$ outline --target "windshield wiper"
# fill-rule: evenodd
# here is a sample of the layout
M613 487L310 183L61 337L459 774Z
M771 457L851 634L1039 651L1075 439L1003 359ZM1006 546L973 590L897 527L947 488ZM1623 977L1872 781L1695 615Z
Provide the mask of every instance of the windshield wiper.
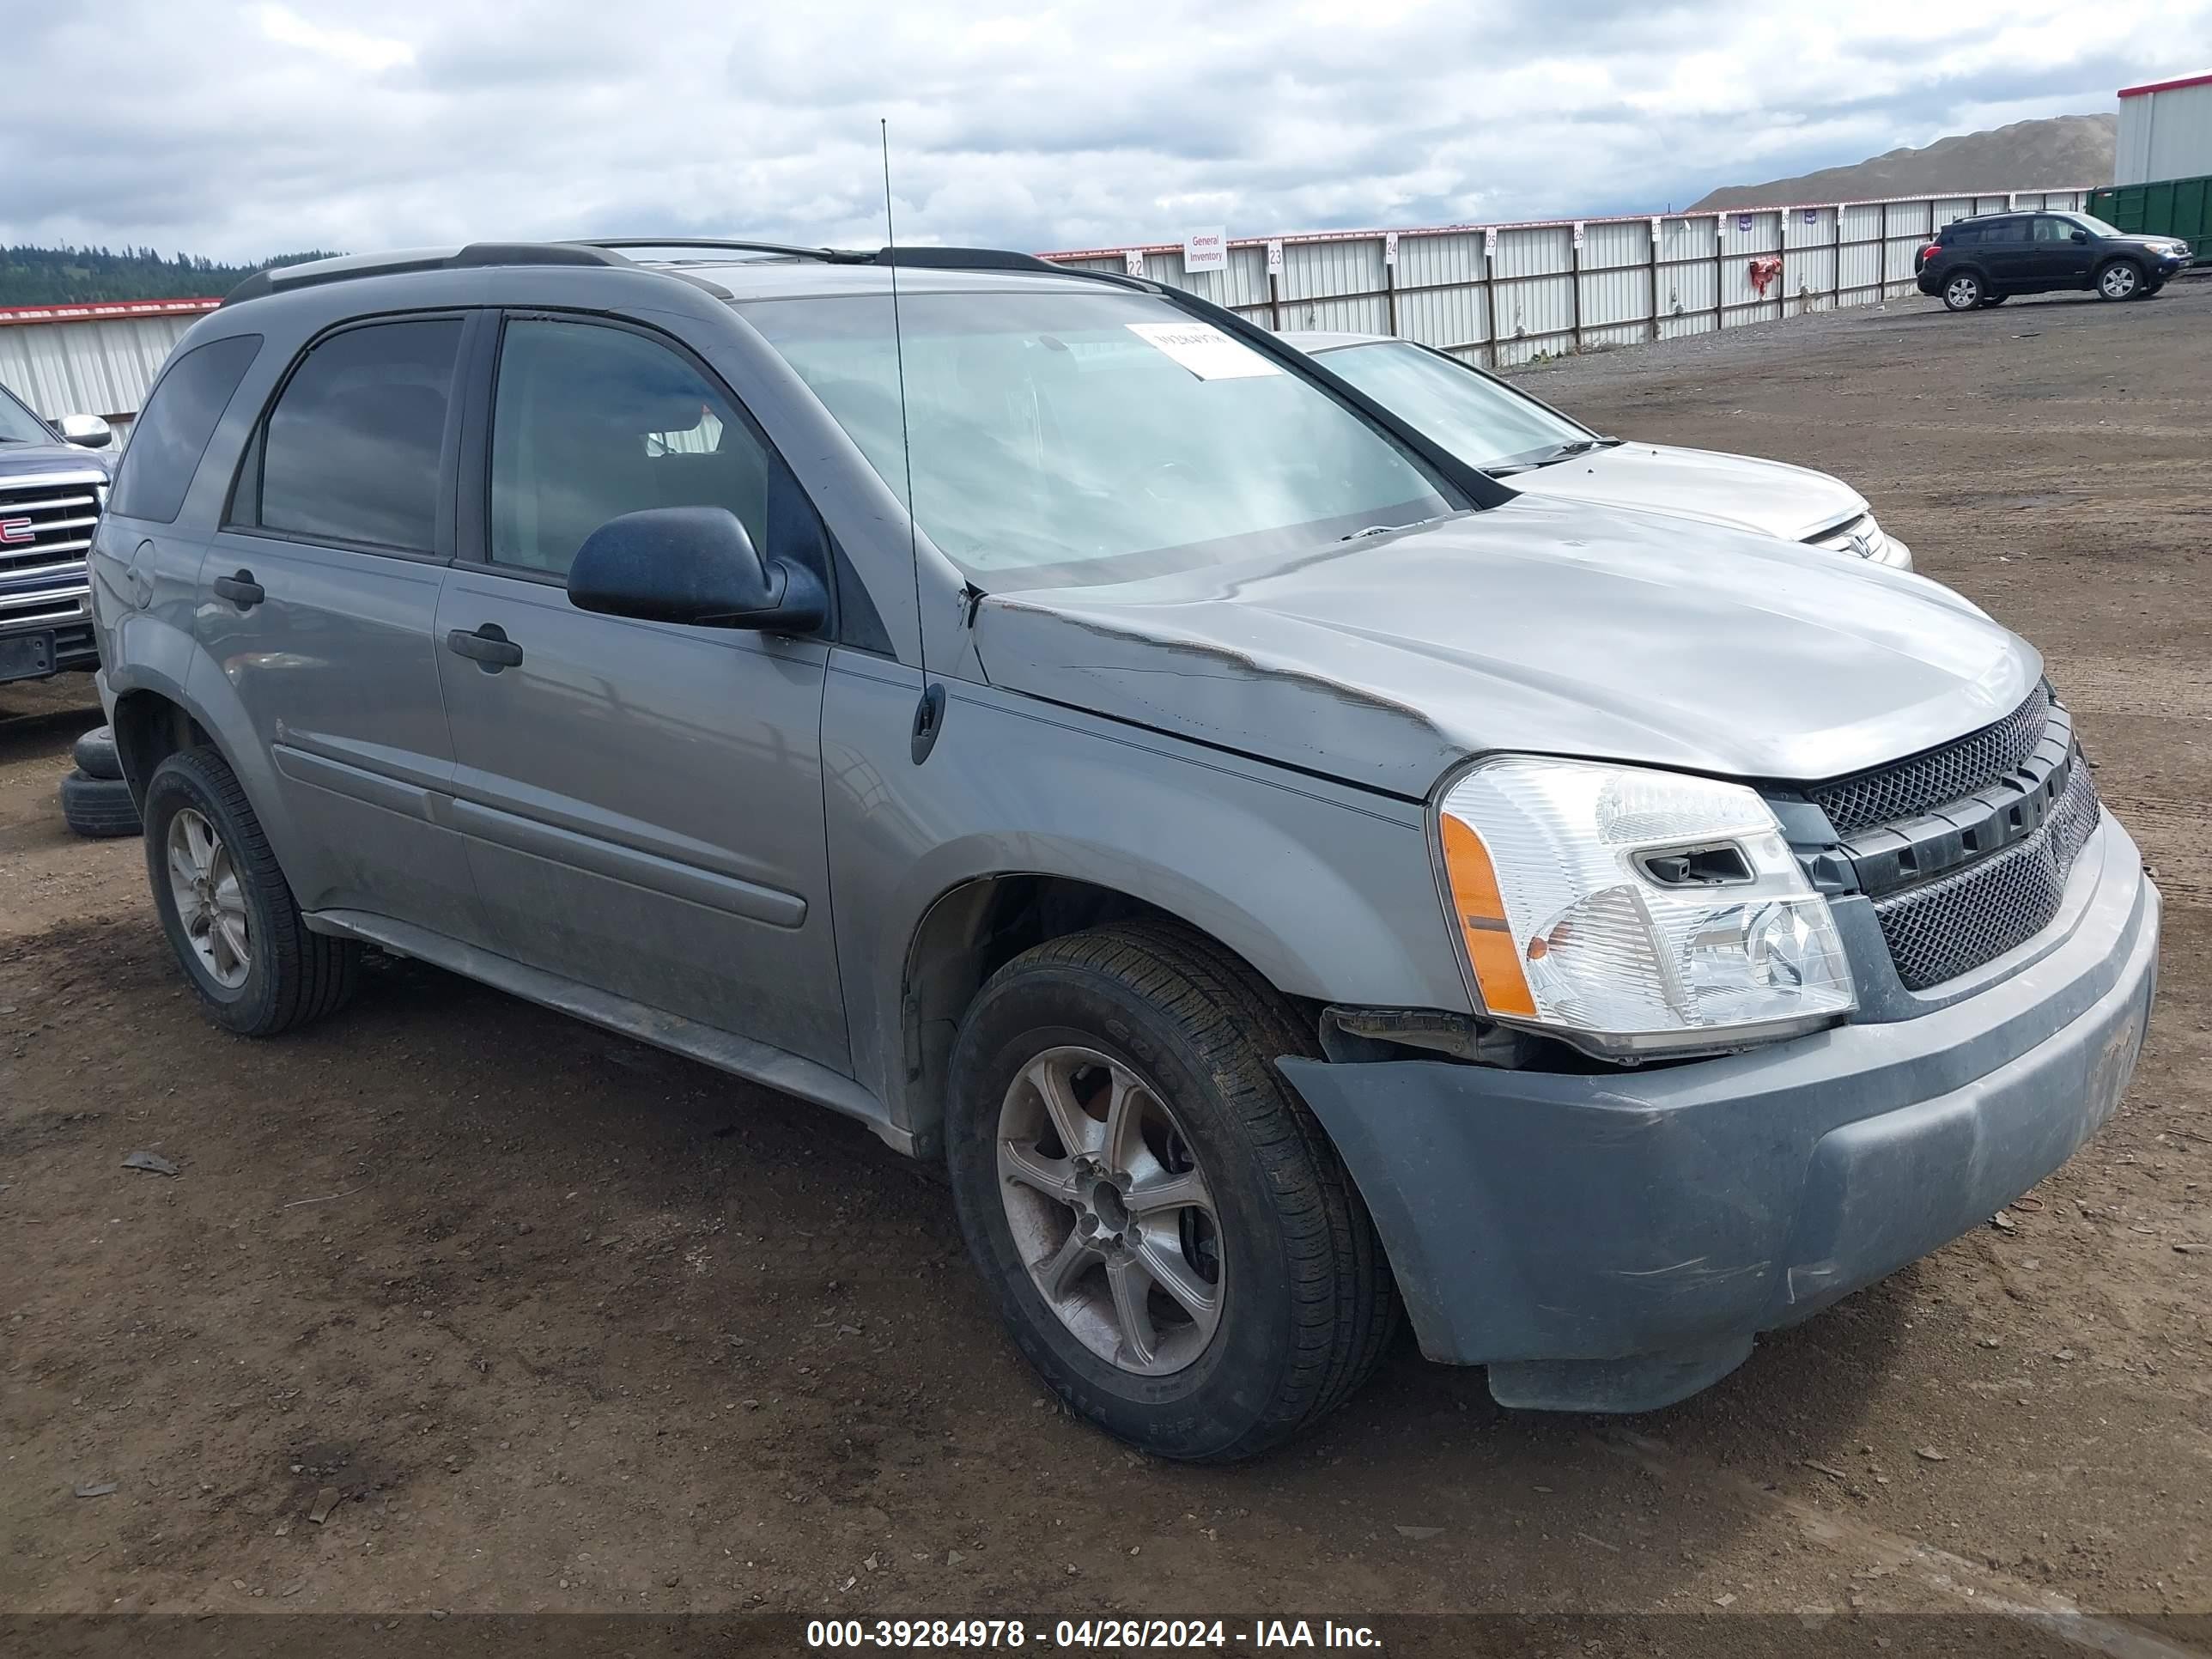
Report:
M1401 524L1377 524L1369 526L1341 536L1339 541L1346 542L1405 530L1437 522L1455 515L1448 513Z
M1491 477L1502 477L1557 464L1600 449L1618 447L1626 441L1612 437L1599 436L1587 439L1565 441L1547 451L1515 458L1482 470Z

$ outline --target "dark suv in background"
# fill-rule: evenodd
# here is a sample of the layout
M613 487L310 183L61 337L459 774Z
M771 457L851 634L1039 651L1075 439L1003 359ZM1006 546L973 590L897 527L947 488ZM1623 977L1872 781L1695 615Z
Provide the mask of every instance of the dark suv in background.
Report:
M2172 275L2191 264L2191 250L2179 239L2128 234L2087 214L2075 212L2016 212L1960 219L1945 227L1916 255L1915 270L1920 292L1942 298L1948 310L1962 311L1999 304L2012 295L2060 290L2092 290L2108 301L2151 297Z

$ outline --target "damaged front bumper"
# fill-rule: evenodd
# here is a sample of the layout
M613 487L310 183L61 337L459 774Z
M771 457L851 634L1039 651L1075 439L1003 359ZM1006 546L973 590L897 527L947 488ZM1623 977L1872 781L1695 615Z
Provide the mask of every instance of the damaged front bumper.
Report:
M1486 1364L1492 1393L1506 1406L1578 1411L1642 1411L1672 1403L1715 1382L1748 1357L1755 1334L1794 1323L1964 1233L2056 1169L2113 1113L2138 1057L2154 988L2160 902L2130 836L2108 813L2076 862L2062 913L2040 936L1993 964L1986 988L1906 1019L1853 1023L1767 1048L1679 1066L1582 1076L1414 1060L1346 1064L1286 1058L1279 1065L1333 1137L1380 1230L1424 1352L1439 1362Z

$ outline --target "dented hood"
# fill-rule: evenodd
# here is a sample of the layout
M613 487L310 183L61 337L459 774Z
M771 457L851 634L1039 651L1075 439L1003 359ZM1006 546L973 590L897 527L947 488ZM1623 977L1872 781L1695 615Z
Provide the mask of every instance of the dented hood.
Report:
M1747 778L1804 781L1839 775L1922 750L1997 720L2021 702L2041 672L2036 651L1952 592L1925 579L1747 533L1659 516L1520 495L1502 507L1289 556L1111 586L1007 592L984 599L975 618L975 650L990 681L1027 694L1407 797L1425 798L1450 766L1482 751L1516 750L1617 759Z

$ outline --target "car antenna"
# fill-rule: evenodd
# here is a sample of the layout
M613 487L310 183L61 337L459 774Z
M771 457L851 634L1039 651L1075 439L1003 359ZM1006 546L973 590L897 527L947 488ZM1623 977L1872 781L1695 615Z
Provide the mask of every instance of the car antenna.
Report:
M927 662L927 623L923 612L918 547L918 530L903 358L902 334L887 118L879 118L884 189L887 245L907 509L909 523L909 550L916 609L917 643L923 690L915 714L910 743L911 759L917 766L928 758L942 722L946 697L942 684L931 681Z

